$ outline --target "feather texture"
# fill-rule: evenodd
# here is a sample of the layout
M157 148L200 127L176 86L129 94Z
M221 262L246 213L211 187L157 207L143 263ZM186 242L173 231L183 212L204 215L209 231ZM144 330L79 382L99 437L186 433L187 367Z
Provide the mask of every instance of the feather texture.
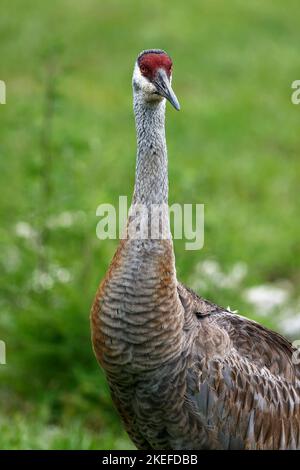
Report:
M94 301L91 317L92 337L95 354L106 374L113 400L129 435L138 449L300 449L300 370L292 361L294 349L286 339L256 323L226 310L200 297L177 281L173 246L169 230L168 216L164 213L160 229L164 239L131 239L129 230L132 221L141 223L141 215L136 214L128 220L127 238L121 241L105 278L100 285ZM153 204L166 204L168 196L167 157L164 125L165 101L153 97L153 85L145 82L136 63L133 82L138 149L135 188L132 204L142 203L149 207Z

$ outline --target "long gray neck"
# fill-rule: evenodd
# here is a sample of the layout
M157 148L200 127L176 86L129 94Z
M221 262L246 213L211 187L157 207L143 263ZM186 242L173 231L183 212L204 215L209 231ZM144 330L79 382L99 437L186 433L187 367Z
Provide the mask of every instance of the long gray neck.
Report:
M136 95L134 101L138 149L137 154L136 177L132 208L138 209L128 217L127 236L121 242L113 260L100 292L102 299L102 316L103 324L99 328L106 333L100 337L99 343L109 337L99 354L107 369L113 371L116 366L119 373L126 365L137 370L151 370L180 354L182 349L182 336L184 317L184 311L177 292L177 282L172 240L170 236L168 211L164 209L168 201L168 185L167 156L164 125L165 117L165 101L147 104ZM135 238L133 227L141 229L146 219L146 228L157 220L157 213L152 216L153 206L164 207L162 216L159 216L159 236L148 235ZM147 216L138 208L142 205L146 210ZM125 380L129 379L125 372Z
M136 175L133 203L143 204L147 205L168 203L168 167L167 152L165 134L165 100L148 103L138 94L134 94L134 108L137 138L137 152Z

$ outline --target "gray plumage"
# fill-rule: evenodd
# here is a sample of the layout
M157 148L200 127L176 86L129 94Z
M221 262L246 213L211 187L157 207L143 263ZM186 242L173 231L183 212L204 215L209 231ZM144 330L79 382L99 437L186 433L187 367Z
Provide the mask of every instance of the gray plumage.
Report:
M254 322L230 312L199 297L177 280L174 255L167 211L163 210L160 228L163 239L131 239L130 234L131 223L142 223L143 214L135 213L129 218L127 229L128 238L121 241L105 278L100 285L93 305L91 319L93 344L96 355L107 376L113 400L129 435L139 449L300 449L300 368L292 362L293 347L286 339ZM158 95L153 82L142 75L136 62L133 79L134 101L138 148L133 206L141 202L149 207L153 204L166 205L168 200L167 150L165 140L165 99ZM164 54L161 50L154 54Z

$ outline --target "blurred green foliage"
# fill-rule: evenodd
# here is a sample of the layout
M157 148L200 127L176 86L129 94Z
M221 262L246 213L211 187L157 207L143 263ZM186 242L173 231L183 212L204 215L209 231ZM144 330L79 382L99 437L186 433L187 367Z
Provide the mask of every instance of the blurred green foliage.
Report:
M7 84L7 104L0 107L1 263L0 338L7 343L7 366L0 366L0 448L110 449L132 447L112 406L105 380L95 361L90 343L89 310L99 281L103 276L118 242L97 240L95 210L102 201L117 204L119 195L131 195L134 182L135 138L132 110L131 77L135 56L143 49L157 47L167 49L174 61L174 87L183 109L179 114L168 107L167 130L170 166L170 202L205 203L205 248L200 252L184 251L184 241L176 241L178 277L184 282L197 283L197 264L204 260L215 260L226 274L236 263L244 263L248 270L237 289L206 283L201 294L219 303L239 310L276 328L276 316L261 318L240 293L249 286L288 280L292 293L296 291L300 281L299 206L300 147L299 132L300 107L291 104L291 82L299 77L300 14L297 0L234 1L208 0L142 2L135 0L54 0L50 2L2 0L0 20L0 78Z

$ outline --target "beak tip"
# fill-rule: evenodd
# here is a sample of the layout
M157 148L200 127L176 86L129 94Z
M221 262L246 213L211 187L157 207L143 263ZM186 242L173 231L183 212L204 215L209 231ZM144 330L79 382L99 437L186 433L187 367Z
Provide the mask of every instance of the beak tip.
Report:
M174 107L178 112L181 108L180 104L176 96L172 90L171 89L172 93L169 99L169 100L173 107Z
M180 104L176 96L172 90L169 96L167 98L171 105L172 105L178 112L181 108Z
M178 101L174 102L173 100L171 103L176 110L179 111L180 111L181 107Z

